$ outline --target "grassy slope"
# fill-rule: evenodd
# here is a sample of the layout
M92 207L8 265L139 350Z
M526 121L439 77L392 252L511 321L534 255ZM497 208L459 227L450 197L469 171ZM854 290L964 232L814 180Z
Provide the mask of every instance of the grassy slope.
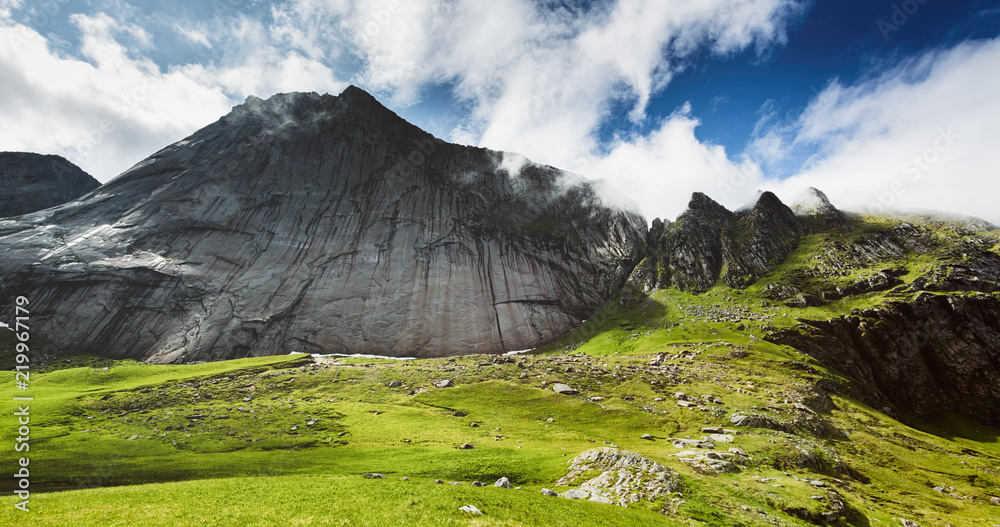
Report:
M795 318L825 318L899 297L900 292L879 292L804 310L760 298L766 283L796 281L806 289L851 281L888 264L908 266L908 282L932 268L934 254L911 254L856 269L853 276L803 276L803 269L823 266L814 257L831 238L811 237L782 268L744 292L719 287L699 297L667 289L630 311L612 302L577 330L537 354L499 365L482 356L402 362L347 358L315 366L301 356L261 358L190 366L155 366L127 363L53 371L32 377L32 512L27 516L13 508L14 497L4 498L0 522L61 525L294 524L395 525L810 525L792 512L822 513L837 495L854 511L852 525L891 525L906 517L924 525L1000 525L1000 510L988 498L1000 494L1000 431L956 418L936 424L894 420L838 392L829 395L829 406L816 405L817 387L846 382L796 351L762 341L765 332L796 324ZM674 500L620 507L541 496L540 488L553 488L572 456L607 443L641 453L681 473L688 488ZM798 427L790 433L745 428L732 445L747 451L753 460L736 474L703 473L680 461L668 438L702 438L702 426L729 425L731 415L754 413L789 423L798 414L791 405L803 401L822 407L821 418L840 433L818 436ZM722 403L681 409L672 396L677 390L692 396L715 395ZM505 475L523 490L470 487L473 480L491 483ZM580 396L557 396L546 384L563 381L582 391ZM474 518L457 510L463 504L477 505L486 515ZM0 426L0 442L13 444L13 426ZM21 395L5 382L0 389L0 401ZM669 373L646 366L659 353ZM14 467L12 450L0 454L1 466ZM371 470L389 478L369 481L360 475ZM433 383L452 378L456 387L439 389ZM435 478L462 485L438 485ZM473 450L456 449L468 441Z

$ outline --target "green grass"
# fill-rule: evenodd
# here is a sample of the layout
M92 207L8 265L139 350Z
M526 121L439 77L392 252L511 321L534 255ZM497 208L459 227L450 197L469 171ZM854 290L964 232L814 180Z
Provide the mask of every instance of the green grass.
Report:
M910 250L853 264L851 272L831 273L835 263L823 257L830 247L893 237L900 221L870 219L853 229L808 237L784 264L745 291L720 286L698 296L671 289L658 291L632 309L610 302L574 332L531 354L497 361L485 356L406 361L357 358L313 360L307 356L266 357L197 365L161 366L88 357L57 357L32 367L31 390L21 393L8 382L0 386L1 412L12 416L14 396L31 395L31 513L17 511L9 494L0 513L3 525L246 525L251 524L414 525L812 525L837 502L843 505L832 525L898 525L903 517L924 525L1000 525L1000 509L988 500L1000 493L1000 431L952 415L930 424L903 415L895 420L850 397L852 382L792 349L764 341L770 332L799 325L798 318L827 319L913 296L884 290L801 309L763 296L768 283L792 284L815 294L891 267L906 267L906 285L951 261L949 246L976 242L978 235L920 226L925 252ZM685 490L660 500L623 507L541 496L567 473L567 461L589 449L613 445L648 457L681 474ZM738 447L749 455L740 472L719 474L681 462L670 438L704 438L703 426L725 426L736 414L764 416L784 431L741 427L732 444L716 444L717 453ZM510 478L521 490L471 487L473 480L490 485L500 477ZM559 381L580 391L576 396L558 395L549 388ZM14 469L18 455L8 448L0 456L0 466ZM0 425L0 443L13 445L17 429ZM676 391L699 403L694 409L678 406ZM485 513L474 518L457 510L468 503ZM440 379L453 379L454 388L435 388ZM363 479L365 472L385 473L387 479ZM7 477L0 484L9 493L16 482Z

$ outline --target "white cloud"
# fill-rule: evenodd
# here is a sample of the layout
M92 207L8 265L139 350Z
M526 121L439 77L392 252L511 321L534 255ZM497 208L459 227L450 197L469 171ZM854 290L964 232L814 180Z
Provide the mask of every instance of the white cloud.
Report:
M176 32L189 42L208 48L212 47L206 32L201 29L197 28L181 26L175 26Z
M933 51L895 66L869 80L850 86L832 81L794 122L775 127L762 138L775 157L793 157L799 149L819 149L801 171L785 181L769 183L784 196L791 196L803 187L814 186L825 191L836 205L865 212L878 212L888 209L914 210L927 209L974 215L1000 224L1000 210L995 203L1000 190L995 148L1000 144L1000 98L996 97L1000 81L1000 39L960 44L952 48Z
M601 177L617 195L626 196L650 220L657 216L672 220L687 206L693 192L702 192L730 208L740 206L754 197L761 174L759 167L749 160L734 162L728 157L723 147L700 142L693 133L699 122L690 115L690 107L685 107L664 120L656 131L648 136L617 142L606 155L592 161L585 158L578 160L576 168L586 175Z
M338 91L347 85L336 79L328 65L273 44L268 36L281 26L268 27L245 16L219 22L209 31L188 32L188 37L223 43L227 51L221 55L218 63L177 65L164 70L142 54L154 44L154 37L146 28L100 13L90 15L74 14L69 18L81 32L80 58L65 57L51 48L45 36L6 17L0 17L0 89L5 95L0 102L0 115L15 126L0 127L0 149L33 151L63 155L102 181L107 181L150 154L221 117L250 93L264 97L283 91Z

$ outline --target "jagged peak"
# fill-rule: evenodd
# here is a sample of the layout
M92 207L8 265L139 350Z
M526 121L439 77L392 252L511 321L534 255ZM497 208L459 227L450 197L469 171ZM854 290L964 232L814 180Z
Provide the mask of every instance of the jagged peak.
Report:
M839 218L843 217L842 213L832 204L825 193L813 187L809 187L797 196L791 207L792 211L798 216L825 216Z
M706 215L714 217L727 217L733 215L730 211L707 195L701 192L695 192L689 202L687 210L684 215L693 213Z
M313 92L285 92L272 95L266 99L250 94L243 103L235 107L226 118L254 116L273 119L278 118L285 120L293 119L297 120L334 113L344 113L355 116L379 114L403 121L403 119L382 104L373 96L364 90L351 84L338 95Z
M769 191L764 191L759 197L754 207L754 211L775 211L787 208L785 204L774 193Z
M821 219L824 224L830 226L842 223L847 220L843 213L832 204L824 192L814 187L809 187L796 197L791 208L796 216L817 218Z

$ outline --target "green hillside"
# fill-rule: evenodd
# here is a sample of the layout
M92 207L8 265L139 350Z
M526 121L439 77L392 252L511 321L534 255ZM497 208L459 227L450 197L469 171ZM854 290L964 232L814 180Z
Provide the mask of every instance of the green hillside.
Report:
M6 416L15 411L11 398L31 394L30 513L15 509L14 479L6 478L0 520L3 525L567 525L710 525L714 526L901 525L902 518L926 527L1000 525L1000 507L990 499L1000 495L1000 431L943 409L933 420L921 420L900 408L872 408L873 389L772 338L809 320L825 320L916 299L920 294L1000 297L995 291L948 288L963 270L1000 250L998 235L928 220L866 219L826 233L809 235L778 269L743 291L720 286L698 295L662 288L630 309L612 301L565 338L529 354L398 361L360 358L265 357L195 365L160 366L83 357L49 357L44 367L34 362L29 392L17 391L10 380L0 390ZM575 456L600 448L636 452L680 477L670 491L650 499L636 486L637 502L626 506L542 495L543 487L561 494L602 473L594 467L559 485ZM13 445L17 431L10 416L0 440ZM5 448L0 463L15 471L17 454ZM819 305L797 307L798 295L816 297ZM493 483L506 476L517 489L495 488ZM577 394L556 394L555 383L568 384ZM477 507L482 516L459 511L465 504ZM896 278L886 288L877 276Z

